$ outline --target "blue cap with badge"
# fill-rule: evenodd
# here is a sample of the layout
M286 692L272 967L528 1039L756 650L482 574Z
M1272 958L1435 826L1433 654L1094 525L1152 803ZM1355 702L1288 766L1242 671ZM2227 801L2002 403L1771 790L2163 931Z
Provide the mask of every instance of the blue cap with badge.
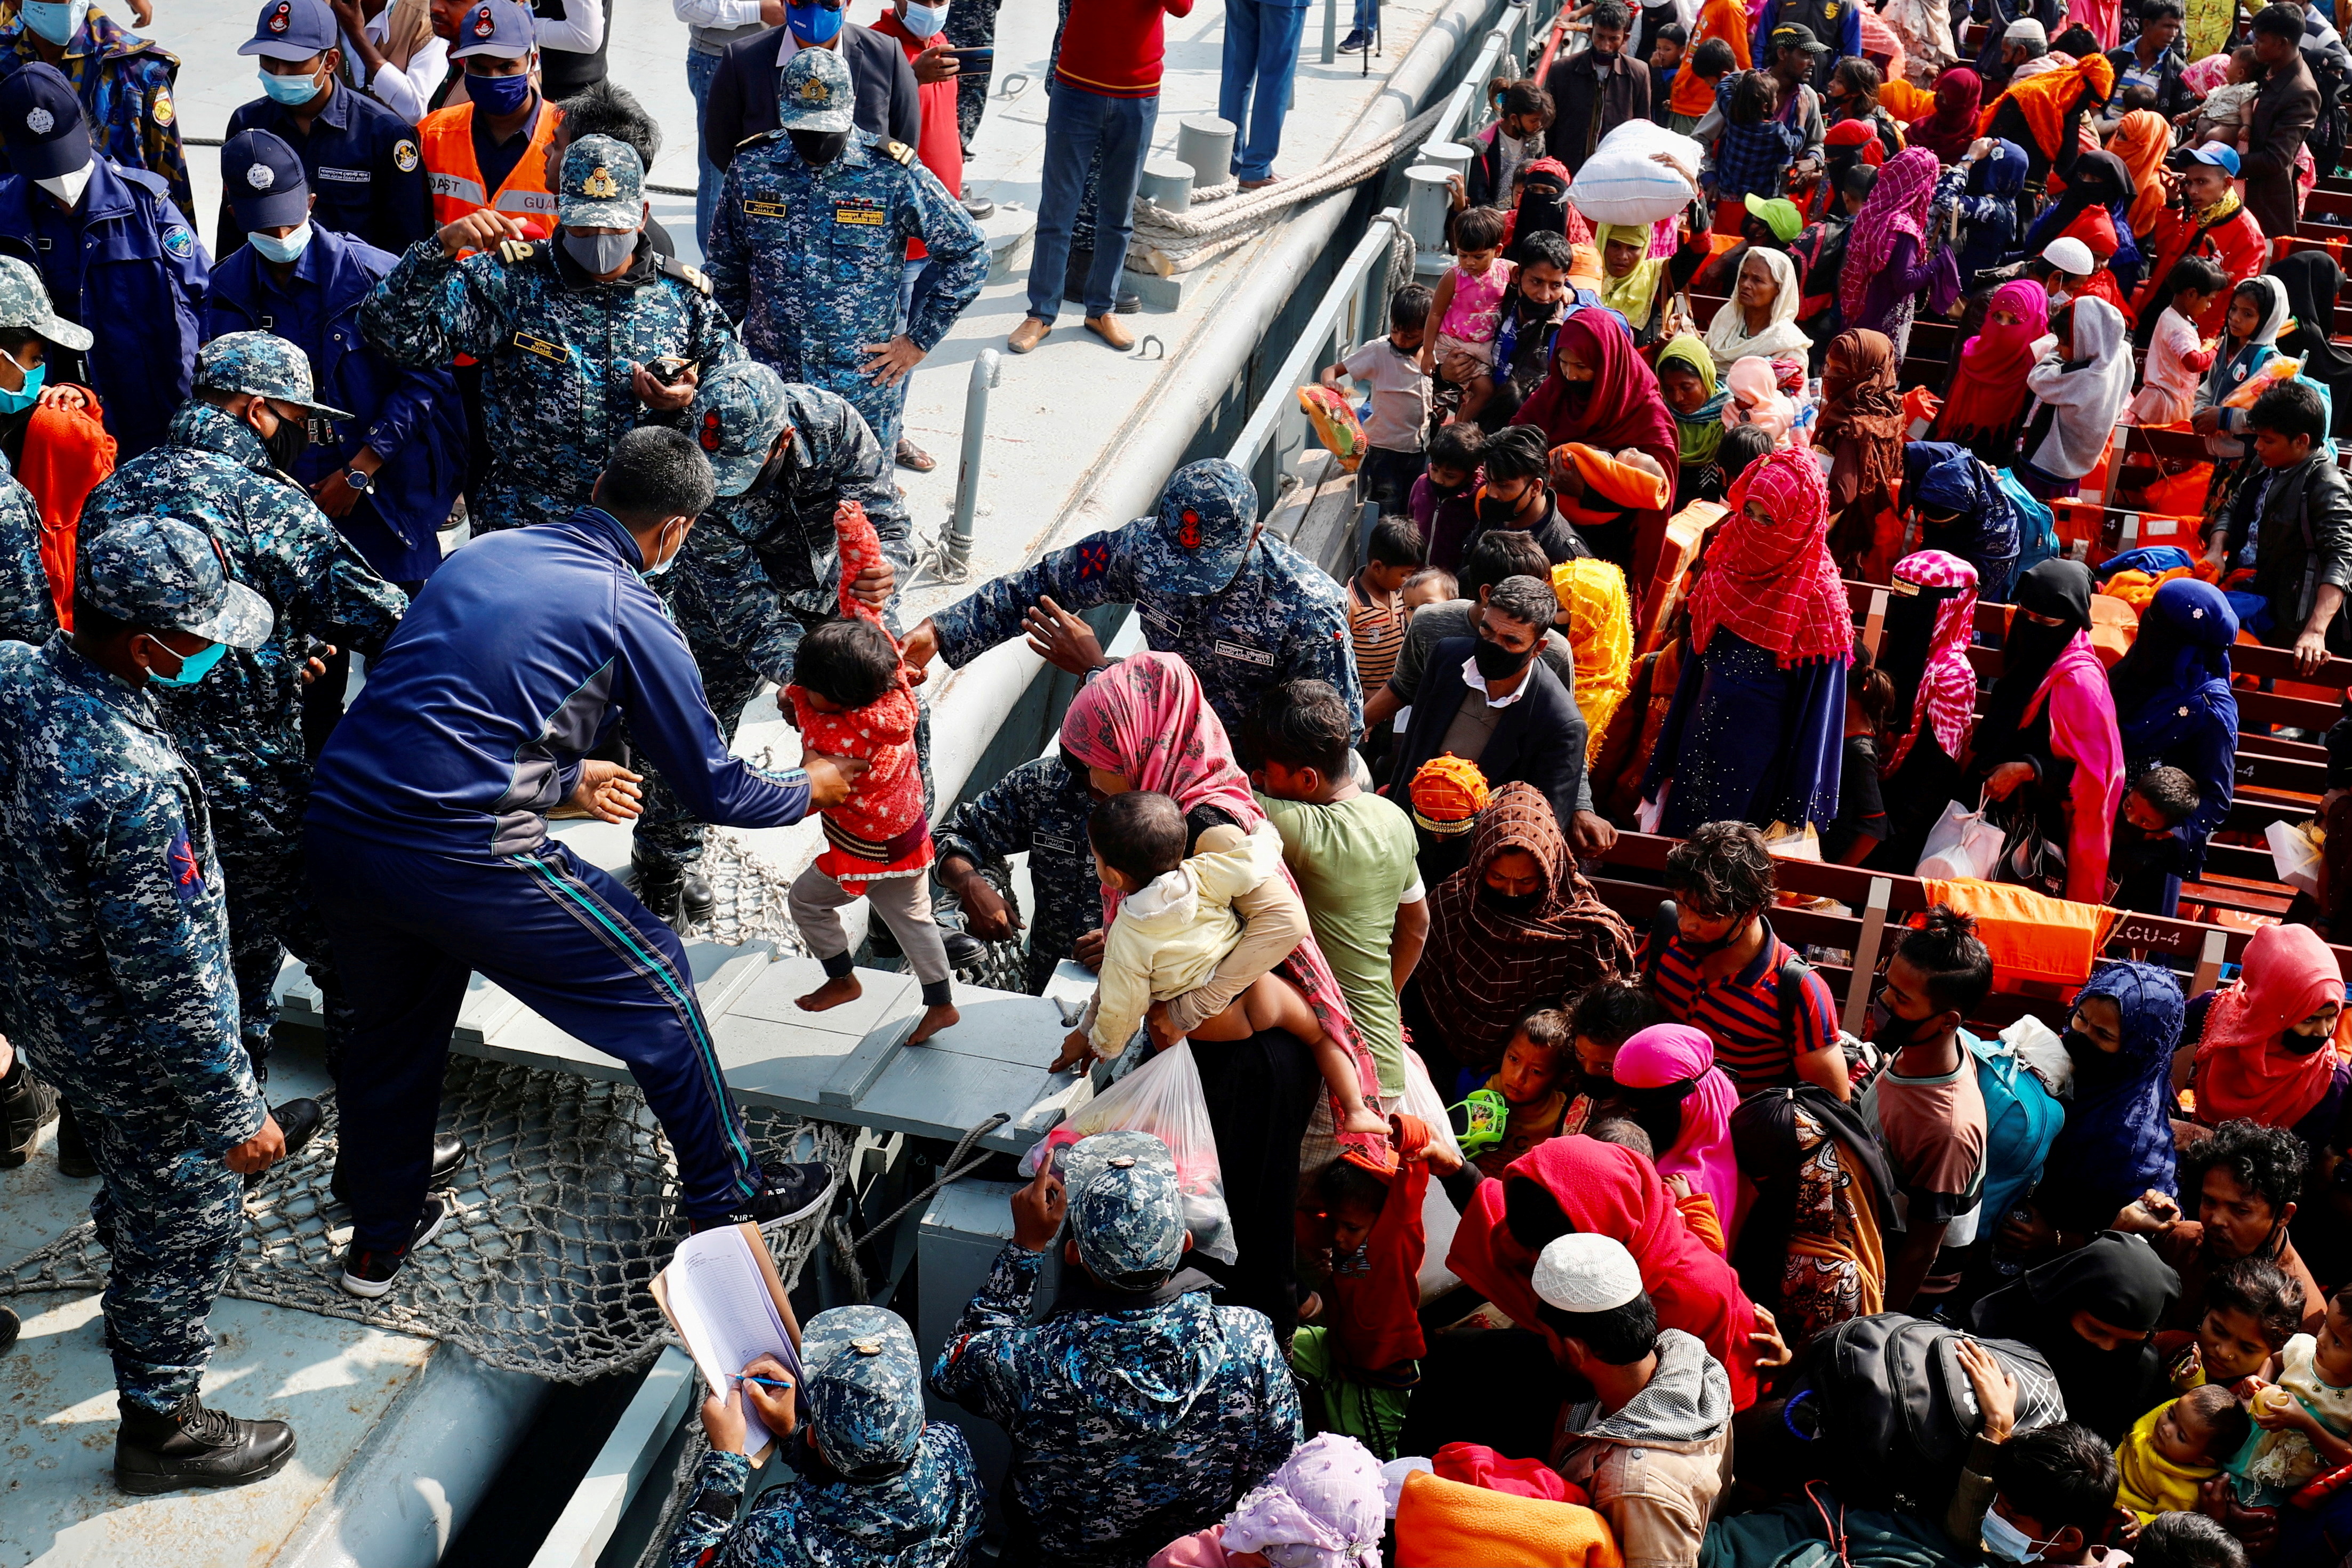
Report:
M308 60L340 44L340 28L327 0L267 0L258 18L255 36L237 49L238 56L256 56L285 61Z
M788 423L783 381L772 368L747 359L719 367L700 382L688 413L688 428L710 463L719 497L740 496L750 490L767 464L776 440Z
M82 107L70 81L59 70L43 61L33 61L0 81L0 146L5 148L11 168L29 180L53 178L77 172L89 164L92 150Z
M457 60L478 56L520 59L536 48L536 29L530 10L517 0L479 0L460 16L448 57Z
M1139 560L1139 579L1163 592L1189 595L1215 594L1232 584L1255 541L1259 503L1255 486L1240 468L1224 459L1206 459L1185 465L1173 476L1160 499L1156 527L1146 528Z
M855 87L848 68L838 50L820 47L800 49L781 70L779 90L779 122L781 129L826 132L846 132L854 128Z
M308 218L310 203L305 171L298 154L283 139L265 130L254 129L238 132L225 144L222 154L222 183L238 229L250 232L303 224Z

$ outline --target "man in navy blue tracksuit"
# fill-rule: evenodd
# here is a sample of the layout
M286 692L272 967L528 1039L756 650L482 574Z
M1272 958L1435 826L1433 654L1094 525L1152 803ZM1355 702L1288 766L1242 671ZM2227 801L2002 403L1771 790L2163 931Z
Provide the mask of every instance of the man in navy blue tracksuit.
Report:
M623 436L586 506L564 519L487 536L448 559L415 603L319 760L307 821L308 869L357 1019L338 1077L343 1116L337 1182L355 1218L341 1284L363 1299L388 1291L407 1252L438 1228L443 1204L426 1194L431 1137L449 1041L470 972L478 970L568 1033L627 1062L676 1153L684 1213L694 1225L793 1218L816 1208L828 1188L823 1166L759 1167L747 1145L677 935L613 878L548 838L545 813L569 799L611 821L635 814L635 774L584 758L618 722L702 821L742 827L784 826L843 800L863 764L809 756L803 769L766 773L731 758L686 643L645 578L666 570L716 492L707 458L683 433L648 425Z

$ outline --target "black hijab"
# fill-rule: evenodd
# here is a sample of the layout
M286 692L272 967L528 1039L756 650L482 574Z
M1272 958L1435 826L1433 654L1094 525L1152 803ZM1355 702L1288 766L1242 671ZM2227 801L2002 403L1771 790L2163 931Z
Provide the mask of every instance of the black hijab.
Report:
M1974 585L1932 586L1905 582L1898 577L1888 604L1876 664L1891 677L1896 695L1895 706L1884 721L1885 733L1898 737L1911 733L1916 701L1944 608L1951 599L1976 591Z
M1767 1089L1742 1101L1731 1113L1729 1125L1737 1166L1756 1185L1758 1197L1740 1230L1730 1259L1749 1298L1778 1307L1798 1191L1795 1176L1802 1155L1797 1141L1796 1111L1801 1106L1839 1146L1841 1167L1858 1186L1865 1187L1883 1238L1899 1234L1904 1228L1894 1206L1895 1183L1881 1149L1858 1111L1816 1085L1801 1084L1794 1087Z
M2003 644L2003 670L1987 699L1977 728L1979 771L1986 758L2000 757L2021 726L2023 712L2057 658L2078 632L2090 630L2092 578L2084 564L2062 558L2042 561L2019 579L2013 600L2021 613L2011 618ZM2061 624L2050 627L2026 618L2024 611L2059 618Z
M2305 374L2332 387L2339 378L2352 376L2352 360L2330 340L2336 300L2345 281L2337 262L2323 250L2299 249L2266 268L2268 274L2280 279L2286 290L2294 329L2277 339L2280 351L2305 359Z
M2095 206L2113 211L2119 204L2126 206L2137 195L2137 184L2127 166L2114 153L2104 151L2082 153L2066 175L2066 189L2031 226L2023 246L2029 255L2039 256L2042 246L2062 235L2084 212Z
M2117 1329L2150 1333L2180 1293L2180 1279L2140 1237L2110 1230L2101 1232L2085 1247L2032 1269L2019 1281L1983 1298L1969 1310L1968 1327L1980 1337L2019 1339L2042 1352L2056 1376L2071 1418L2092 1428L2109 1443L2118 1442L2137 1418L2161 1396L2159 1358L2152 1343L2145 1339L2103 1352L2074 1332L2071 1319L2082 1311Z
M1525 262L1528 237L1534 233L1547 232L1565 236L1565 223L1568 205L1568 183L1549 170L1532 170L1525 176L1511 242L1504 256L1516 266Z

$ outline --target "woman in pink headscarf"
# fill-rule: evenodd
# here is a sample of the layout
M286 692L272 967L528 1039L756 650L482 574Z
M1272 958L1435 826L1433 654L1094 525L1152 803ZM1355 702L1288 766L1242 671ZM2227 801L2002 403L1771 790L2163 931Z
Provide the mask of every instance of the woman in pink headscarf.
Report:
M1230 1268L1195 1257L1192 1262L1227 1285L1229 1302L1258 1308L1285 1336L1297 1321L1291 1267L1293 1218L1301 1147L1318 1103L1329 1100L1307 1046L1286 1031L1268 1030L1243 1041L1191 1043L1206 1097L1239 1257ZM1206 704L1193 671L1173 653L1139 653L1098 673L1071 703L1060 731L1061 745L1087 769L1097 798L1139 789L1171 796L1186 814L1189 842L1221 823L1251 832L1266 821L1234 758L1223 724ZM1330 969L1311 935L1275 954L1252 942L1246 927L1242 941L1203 988L1153 1009L1155 1040L1167 1030L1178 1033L1219 1010L1258 976L1276 970L1304 992L1327 1033L1351 1050L1366 1099L1378 1096L1377 1074ZM1236 898L1234 908L1253 925L1268 916L1304 933L1303 904L1287 868L1254 893ZM1105 928L1115 918L1122 895L1104 888Z
M1625 1041L1612 1061L1610 1073L1634 1122L1650 1135L1660 1177L1682 1176L1692 1190L1712 1199L1719 1223L1728 1235L1734 1228L1738 1177L1730 1139L1729 1118L1739 1098L1728 1077L1714 1064L1714 1045L1704 1031L1684 1024L1667 1023L1643 1030Z
M1846 256L1840 274L1840 300L1846 328L1879 331L1891 340L1897 361L1907 352L1907 336L1916 301L1940 261L1925 241L1925 223L1942 166L1934 152L1913 146L1886 162L1848 232Z
M2326 1101L2341 1101L2337 1084L2347 1068L2336 1044L2344 1036L2346 985L2332 948L2307 925L2276 925L2258 930L2244 951L2241 977L2229 986L2191 999L2184 1017L2181 1043L2193 1045L2196 1120L2210 1126L2238 1118L2295 1131L2314 1146L2329 1142L2336 1118L2333 1104L2325 1119L2312 1115Z
M2013 458L2017 435L2032 399L2025 377L2035 362L2033 345L2048 329L2048 294L2041 282L2021 278L2001 285L1992 295L1983 327L1964 344L1948 393L1929 433L1929 439L1967 446L1988 464L2005 467Z

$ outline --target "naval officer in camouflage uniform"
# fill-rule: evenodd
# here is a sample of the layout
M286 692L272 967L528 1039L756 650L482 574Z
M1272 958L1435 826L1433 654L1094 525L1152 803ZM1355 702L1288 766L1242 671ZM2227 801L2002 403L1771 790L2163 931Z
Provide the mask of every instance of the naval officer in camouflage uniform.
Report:
M163 723L222 813L218 823L244 1037L257 1070L265 1073L281 944L305 964L324 996L332 1055L349 1022L327 940L305 891L299 839L311 777L300 723L303 671L323 647L353 648L373 659L395 629L408 603L403 591L377 576L289 474L308 441L309 421L351 418L315 401L309 361L298 347L268 332L244 331L216 337L199 352L193 395L173 417L164 444L120 467L89 496L81 518L84 542L121 518L149 514L179 517L213 538L236 579L259 591L276 612L276 630L260 648L235 653L201 687L161 693L156 701ZM316 1128L315 1108L288 1132L298 1142Z
M1087 768L1059 749L1021 765L979 796L957 805L935 831L937 879L961 904L968 934L985 942L1019 939L1019 913L978 870L1026 850L1034 905L1028 923L1027 988L1041 995L1061 960L1073 957L1091 969L1098 965L1102 952L1101 885L1087 836L1092 803Z
M246 1483L275 1473L293 1453L294 1437L282 1422L239 1420L201 1406L200 1385L212 1344L205 1320L236 1256L245 1173L259 1172L286 1151L239 1040L225 897L205 790L150 696L159 685L196 685L232 646L247 658L271 639L268 601L226 575L207 537L183 523L140 516L83 540L74 630L36 647L0 643L0 991L7 1035L76 1112L103 1184L91 1212L111 1257L103 1306L121 1415L113 1467L119 1486L137 1493Z
M1067 1146L1059 1180L1049 1167L1013 1196L1013 1235L965 1312L930 1375L931 1392L1004 1427L1013 1448L1003 1501L1009 1563L1049 1562L1066 1568L1135 1568L1171 1542L1215 1523L1288 1456L1303 1437L1297 1390L1267 1318L1252 1308L1213 1306L1206 1276L1179 1267L1192 1240L1172 1157L1158 1136L1132 1131L1097 1134ZM1030 1322L1045 1251L1064 1239L1063 1293L1044 1322Z
M855 407L829 392L784 381L765 364L743 360L706 376L688 412L688 427L711 465L719 498L689 535L674 569L657 586L695 656L709 706L731 740L742 709L766 681L789 684L795 652L803 632L837 616L840 568L833 514L840 501L859 502L873 525L887 560L862 571L853 590L898 632L897 585L912 570L911 525L886 453ZM632 854L638 896L664 919L698 921L709 913L709 894L698 869L707 830L655 770L648 768ZM918 747L928 751L928 715Z
M747 350L791 382L811 383L840 395L858 409L886 455L897 448L908 377L981 291L989 266L985 238L971 218L907 145L855 129L851 74L838 49L814 48L797 52L781 72L780 127L739 150L727 169L720 203L710 227L708 261L718 300L742 329ZM902 322L900 279L908 240L922 240L929 255Z
M491 464L467 504L476 534L565 517L588 502L595 480L623 434L641 423L677 424L699 378L743 357L734 331L711 298L709 280L693 267L656 253L646 234L642 165L635 152L614 138L592 134L571 143L563 154L557 206L562 227L552 244L532 244L517 220L486 208L465 215L410 248L362 307L360 323L370 342L395 363L416 368L439 367L466 353L484 365L483 410Z
M885 1309L860 1304L821 1312L806 1324L799 1347L804 1375L798 1425L788 1372L773 1356L756 1357L744 1372L785 1385L773 1388L749 1382L705 1400L702 1416L711 1449L698 1467L691 1505L674 1529L664 1558L670 1568L845 1568L852 1564L890 1564L894 1568L958 1568L968 1562L982 1526L982 1490L966 1438L954 1425L925 1422L919 1354L904 1319ZM763 1491L740 1523L736 1515L751 1470L744 1453L747 1403L780 1440L794 1478Z
M1234 737L1242 737L1265 690L1297 678L1327 681L1347 697L1355 730L1362 730L1362 707L1343 591L1326 572L1278 538L1263 538L1255 487L1237 466L1221 458L1188 464L1172 477L1154 516L1093 535L988 585L919 625L907 641L906 660L919 668L936 655L954 668L1026 631L1035 650L1074 674L1109 664L1092 632L1072 613L1111 603L1134 603L1150 649L1183 657L1199 680L1207 701Z
M57 607L40 555L43 529L36 500L0 456L0 638L38 644L58 629ZM15 350L0 349L14 361L26 354L44 352L48 343L77 352L89 349L94 339L89 331L56 315L39 275L28 262L0 255L0 344L30 338ZM79 392L64 394L79 402Z

